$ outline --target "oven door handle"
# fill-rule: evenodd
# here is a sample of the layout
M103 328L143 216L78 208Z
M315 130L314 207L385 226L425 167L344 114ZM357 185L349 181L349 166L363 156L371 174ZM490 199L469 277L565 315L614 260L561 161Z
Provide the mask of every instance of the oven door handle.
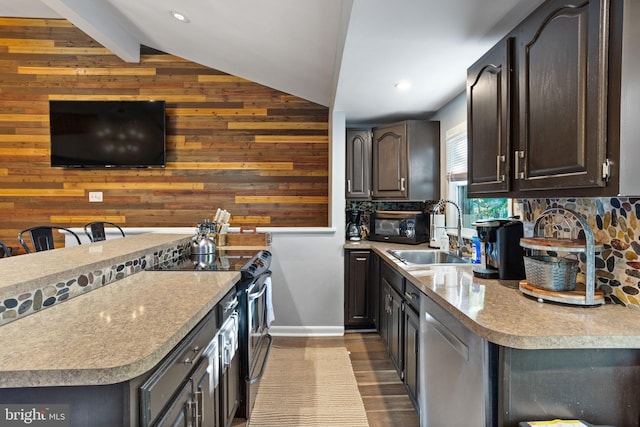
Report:
M264 373L269 354L272 344L272 336L268 333L264 335L264 338L268 339L268 343L267 347L260 371L259 372L254 378L251 378L247 379L248 384L253 384L260 380Z
M259 292L253 293L248 295L249 302L251 302L261 297L265 292L267 288L267 286L263 286L261 290Z

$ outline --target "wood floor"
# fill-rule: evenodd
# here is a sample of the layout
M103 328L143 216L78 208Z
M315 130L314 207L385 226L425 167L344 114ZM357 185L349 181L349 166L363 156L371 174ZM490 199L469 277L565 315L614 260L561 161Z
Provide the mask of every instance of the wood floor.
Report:
M419 427L419 418L408 396L405 388L398 376L389 357L386 349L379 335L375 333L348 333L341 337L316 337L310 338L288 337L274 337L274 344L286 347L331 347L344 346L350 353L352 366L367 415L370 427ZM244 420L236 419L232 427L244 427Z

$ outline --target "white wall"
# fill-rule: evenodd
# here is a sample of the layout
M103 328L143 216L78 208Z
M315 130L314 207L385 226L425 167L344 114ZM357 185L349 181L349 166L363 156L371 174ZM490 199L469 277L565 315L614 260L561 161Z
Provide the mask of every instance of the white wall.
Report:
M273 277L274 308L276 313L276 319L272 327L272 334L316 335L321 334L341 335L344 330L344 272L343 249L345 230L345 198L344 193L345 171L345 131L346 125L344 113L332 112L330 125L329 144L330 164L329 168L330 204L330 228L316 231L279 233L272 231L273 241L272 245L274 260L272 265Z
M466 92L463 91L457 96L428 119L436 121L440 121L440 153L441 151L440 168L443 176L441 179L441 189L440 193L442 198L445 198L447 194L447 182L443 175L446 173L446 137L445 139L446 132L461 123L466 122L467 118Z

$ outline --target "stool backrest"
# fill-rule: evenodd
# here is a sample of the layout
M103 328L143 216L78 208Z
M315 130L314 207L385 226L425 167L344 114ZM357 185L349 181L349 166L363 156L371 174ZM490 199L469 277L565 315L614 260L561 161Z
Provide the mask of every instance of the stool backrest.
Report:
M11 256L11 252L5 244L1 241L0 242L0 258L7 257Z
M124 232L121 227L113 223L104 221L97 221L89 223L84 226L85 232L89 238L91 242L94 242L106 240L105 225L107 225L118 229L122 236L122 237L126 237Z
M54 249L54 245L53 230L63 230L75 237L79 246L81 243L80 238L72 231L64 227L49 225L45 226L36 226L21 231L18 236L18 240L27 253L31 253L32 251L24 240L24 235L28 235L30 239L34 251L39 252Z

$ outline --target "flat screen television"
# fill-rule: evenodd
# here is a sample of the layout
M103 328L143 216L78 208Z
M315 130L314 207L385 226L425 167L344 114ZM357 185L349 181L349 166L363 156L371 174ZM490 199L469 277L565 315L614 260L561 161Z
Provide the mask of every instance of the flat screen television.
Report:
M88 168L106 168L110 167L141 168L164 167L166 162L165 101L65 101L51 100L50 105L51 167Z

